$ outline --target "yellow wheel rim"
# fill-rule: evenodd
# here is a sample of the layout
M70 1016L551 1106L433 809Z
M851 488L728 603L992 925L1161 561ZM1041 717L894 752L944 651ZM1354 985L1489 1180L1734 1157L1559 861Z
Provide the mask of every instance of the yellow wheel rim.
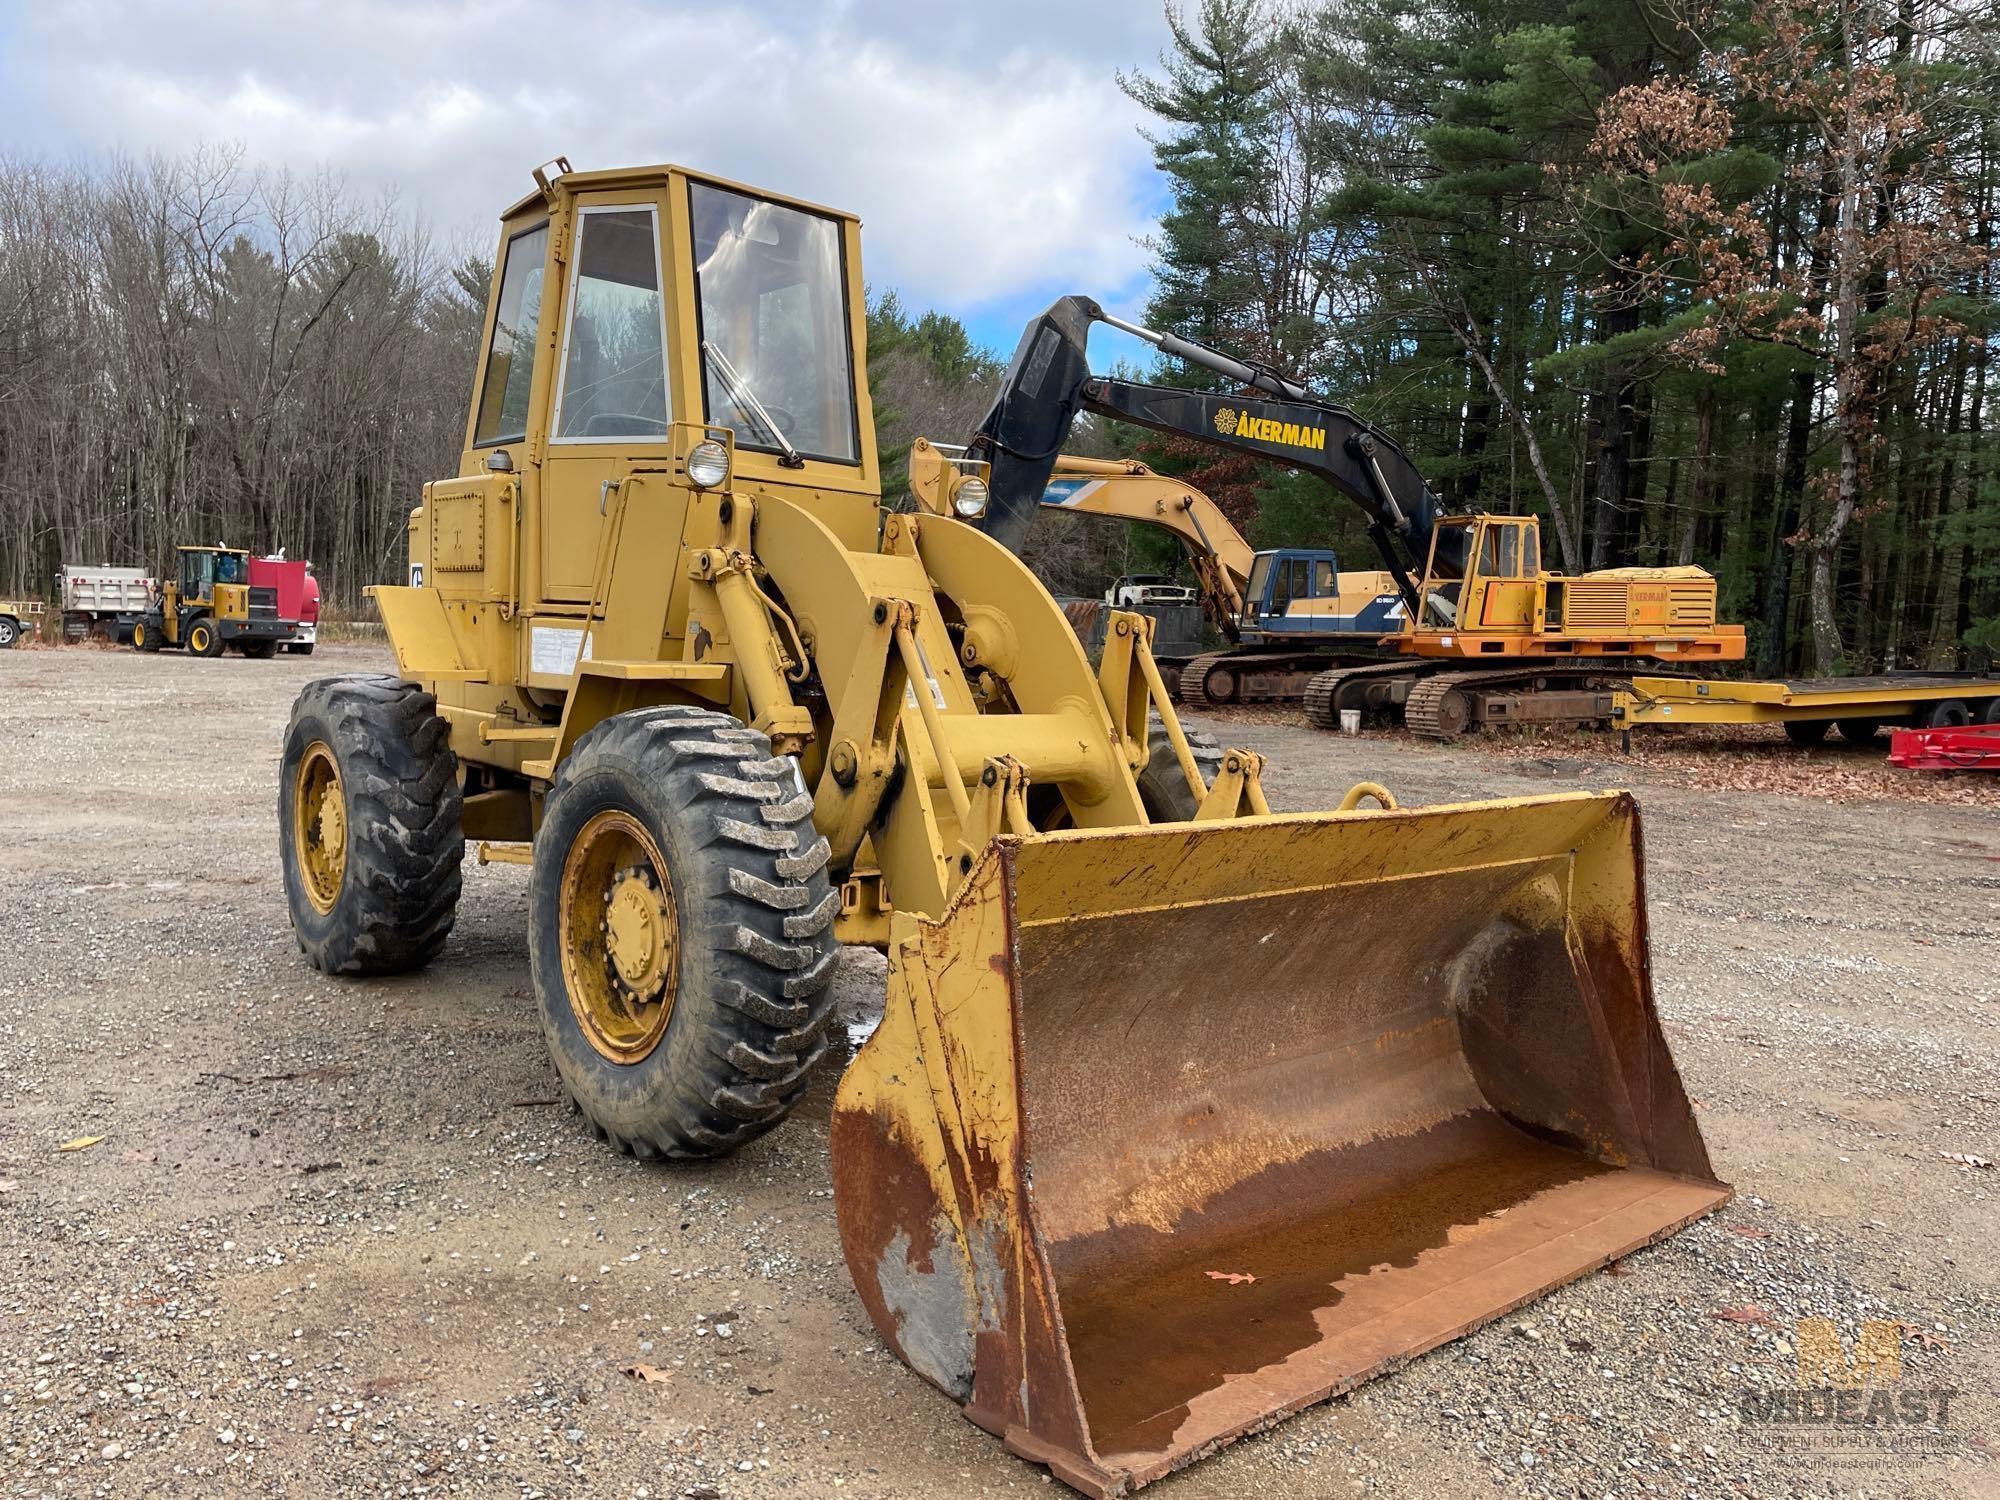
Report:
M335 756L325 741L313 741L301 758L295 781L293 838L305 892L312 906L323 915L330 912L339 896L347 859L347 823L343 786Z
M135 624L133 632L133 646L143 649L145 641L145 628L143 624Z
M209 641L209 633L207 627L200 625L195 625L191 630L189 640L190 648L197 653L205 652Z
M631 813L612 808L591 816L568 849L561 878L558 920L563 977L570 1004L584 1035L601 1055L617 1063L634 1063L644 1058L661 1042L671 1017L678 981L679 939L676 900L663 856L651 835Z

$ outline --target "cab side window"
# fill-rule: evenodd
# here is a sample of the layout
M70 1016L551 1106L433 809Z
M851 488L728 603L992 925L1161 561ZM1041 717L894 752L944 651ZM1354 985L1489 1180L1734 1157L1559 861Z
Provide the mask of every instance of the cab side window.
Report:
M543 224L512 238L507 247L496 317L487 355L474 441L476 447L518 441L525 437L536 337L538 333L549 226Z

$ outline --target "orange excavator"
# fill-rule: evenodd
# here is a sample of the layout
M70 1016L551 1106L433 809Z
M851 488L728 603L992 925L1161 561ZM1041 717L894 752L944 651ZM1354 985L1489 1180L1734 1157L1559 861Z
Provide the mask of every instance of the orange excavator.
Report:
M1086 297L1059 300L1029 327L992 408L966 447L969 458L991 463L991 498L983 525L1014 549L1068 459L1057 457L1077 415L1086 412L1314 474L1362 509L1385 570L1356 577L1386 580L1379 634L1357 612L1350 627L1303 640L1291 596L1275 615L1277 577L1245 578L1233 647L1194 658L1180 671L1179 696L1195 707L1303 695L1312 722L1332 728L1346 709L1400 715L1417 732L1446 739L1476 727L1525 722L1582 724L1611 723L1615 694L1638 663L1716 663L1743 659L1742 626L1717 623L1715 579L1698 568L1626 568L1569 576L1542 570L1538 523L1531 516L1449 515L1400 445L1373 424L1273 370L1114 318ZM1104 322L1243 387L1235 395L1156 386L1090 373L1084 343L1092 323ZM1348 595L1329 566L1326 593L1338 602ZM1368 659L1374 642L1394 650L1392 660ZM1330 646L1359 655L1328 659Z

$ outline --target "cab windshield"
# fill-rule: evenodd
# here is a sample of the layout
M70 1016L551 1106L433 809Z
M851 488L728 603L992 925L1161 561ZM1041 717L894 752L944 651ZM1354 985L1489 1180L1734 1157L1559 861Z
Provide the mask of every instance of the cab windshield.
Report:
M853 464L858 461L858 439L840 225L835 220L707 184L689 185L702 339L724 358L703 357L705 419L734 429L738 448L781 453L788 443L803 456Z

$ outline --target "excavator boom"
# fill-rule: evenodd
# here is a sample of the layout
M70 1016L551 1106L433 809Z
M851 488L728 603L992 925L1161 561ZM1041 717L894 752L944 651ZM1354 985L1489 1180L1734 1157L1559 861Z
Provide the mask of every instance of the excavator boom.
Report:
M992 464L991 499L982 528L1017 551L1078 414L1088 412L1314 473L1364 509L1371 537L1409 606L1416 606L1413 574L1429 559L1440 577L1463 565L1456 535L1439 535L1433 556L1433 530L1445 509L1395 440L1346 407L1316 399L1294 381L1174 336L1159 334L1110 317L1092 299L1071 295L1056 302L1026 329L991 407L968 445L968 452ZM1091 323L1101 321L1146 339L1167 352L1250 386L1250 392L1231 396L1091 375L1085 347Z

